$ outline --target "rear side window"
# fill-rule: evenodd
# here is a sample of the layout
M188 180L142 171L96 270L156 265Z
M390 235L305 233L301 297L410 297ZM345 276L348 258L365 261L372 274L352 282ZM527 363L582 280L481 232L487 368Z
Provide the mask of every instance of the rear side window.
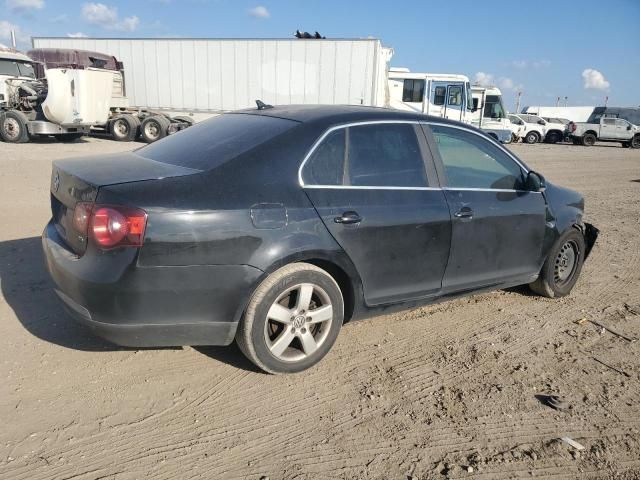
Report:
M199 123L180 132L137 150L138 155L163 163L202 170L212 169L270 140L296 126L297 122L263 115L241 114L224 114Z
M316 185L329 185L334 186L343 184L344 163L346 148L346 129L340 129L331 132L315 150L307 162L304 172L304 181L309 184Z
M448 187L455 188L497 189L517 190L522 188L523 172L517 163L490 141L476 134L459 129L434 125L431 127L444 168Z
M333 185L368 187L426 187L427 182L423 158L413 124L376 124L357 126L335 130L329 134L313 152L305 164L302 173L303 180L306 185Z

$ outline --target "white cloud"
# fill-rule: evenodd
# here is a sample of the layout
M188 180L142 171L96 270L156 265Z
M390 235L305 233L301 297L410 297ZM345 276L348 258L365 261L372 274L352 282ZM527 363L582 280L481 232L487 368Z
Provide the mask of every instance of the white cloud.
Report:
M521 84L515 84L515 83L511 78L505 77L501 77L498 81L498 86L503 90L519 91L523 89L523 85Z
M8 9L12 11L24 11L40 9L44 8L44 0L5 0L5 4Z
M70 38L84 38L88 37L87 35L81 32L77 32L73 33L67 33L66 36Z
M610 86L610 83L604 76L600 71L593 69L589 68L582 71L582 77L584 81L584 88L589 89L608 90Z
M475 75L475 83L481 86L489 86L494 85L494 76L491 74L483 72L477 72Z
M265 6L257 6L256 7L249 9L248 12L249 15L252 16L259 18L268 18L270 17L270 13Z
M135 16L126 17L120 21L117 8L100 3L84 3L82 10L82 16L88 23L101 26L106 29L132 32L139 26L139 18Z

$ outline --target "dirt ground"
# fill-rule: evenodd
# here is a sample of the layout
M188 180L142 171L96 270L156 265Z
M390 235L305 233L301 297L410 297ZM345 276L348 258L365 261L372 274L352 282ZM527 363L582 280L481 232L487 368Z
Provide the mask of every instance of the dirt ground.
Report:
M585 193L587 219L601 229L601 236L571 296L560 300L539 299L524 288L487 294L347 325L327 358L313 370L295 376L270 376L257 372L235 348L122 349L102 341L67 318L57 303L43 267L39 236L50 215L48 185L52 159L128 150L137 146L93 138L71 145L49 142L26 145L0 144L0 479L237 479L281 479L598 478L640 479L640 342L626 341L640 337L640 152L609 144L591 148L562 145L514 145L513 150L550 180ZM570 407L560 412L540 403L538 395L559 394ZM567 436L585 446L581 451L559 440ZM599 322L620 334L616 335L588 321Z

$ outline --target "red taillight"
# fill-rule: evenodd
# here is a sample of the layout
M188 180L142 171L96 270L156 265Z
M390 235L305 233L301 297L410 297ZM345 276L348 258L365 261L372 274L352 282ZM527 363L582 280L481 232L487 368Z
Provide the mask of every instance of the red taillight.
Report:
M75 229L84 235L88 232L99 246L103 248L113 248L123 246L142 246L145 232L147 215L145 211L140 209L113 205L96 205L81 202L76 205L74 212L73 224Z

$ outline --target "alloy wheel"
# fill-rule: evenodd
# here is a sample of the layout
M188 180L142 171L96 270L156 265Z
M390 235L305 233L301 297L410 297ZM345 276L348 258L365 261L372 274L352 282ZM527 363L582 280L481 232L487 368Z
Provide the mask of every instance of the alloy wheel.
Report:
M264 333L266 344L272 355L282 361L293 362L299 361L308 357L318 350L327 339L333 319L333 307L329 296L323 288L311 283L304 283L291 287L279 296L269 309L265 326Z

